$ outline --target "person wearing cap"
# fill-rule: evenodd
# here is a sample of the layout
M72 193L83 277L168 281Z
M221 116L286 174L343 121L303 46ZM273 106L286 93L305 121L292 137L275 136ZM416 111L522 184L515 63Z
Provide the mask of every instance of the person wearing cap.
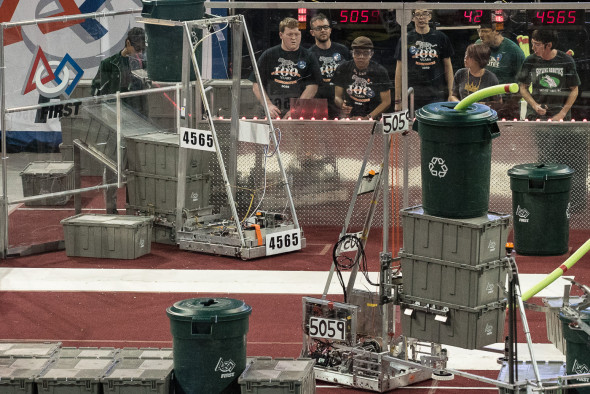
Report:
M373 53L373 43L368 37L360 36L355 38L351 45L353 59L339 66L332 80L335 86L335 103L341 110L341 116L354 118L359 117L370 119L377 119L391 106L391 83L385 68L371 60Z
M282 43L265 51L257 62L262 86L259 86L254 73L250 74L250 79L253 83L253 92L260 103L264 106L264 101L261 89L266 92L266 102L271 118L290 116L290 98L310 99L314 97L318 89L320 78L319 67L315 58L308 50L300 46L301 42L301 34L297 19L288 17L282 20L279 25L279 35Z
M350 52L347 46L331 41L331 27L330 22L325 15L321 13L310 19L310 33L315 39L315 44L310 49L318 61L322 78L316 96L318 98L326 98L328 101L328 117L332 119L339 116L340 110L334 103L334 84L331 82L335 72L339 65L351 59Z
M147 63L144 55L145 47L145 30L139 27L136 27L129 30L125 43L125 47L120 51L108 58L101 61L98 71L91 84L91 91L93 96L117 93L117 91L124 92L142 89L141 80L133 77L132 72L134 70L147 68Z
M534 53L526 58L517 77L521 95L529 105L527 109L527 119L532 120L537 119L550 119L554 121L571 119L571 108L578 95L578 88L581 83L574 61L572 57L556 48L558 41L557 32L552 30L534 30L532 36L532 48ZM532 93L529 93L529 85L532 85Z
M409 32L407 36L408 65L407 70L408 76L408 87L414 87L414 107L417 109L427 104L449 100L452 92L454 74L451 61L454 52L449 38L445 34L430 27L431 11L427 9L415 9L412 14L415 29ZM397 45L394 57L397 61L395 75L395 110L401 110L402 96L407 93L402 91L402 64L401 39Z
M480 39L475 43L484 43L490 47L490 59L486 68L497 76L499 84L505 84L514 83L524 61L525 57L524 53L520 47L512 41L502 36L500 29L501 24L493 23L482 23L478 31ZM503 96L503 103L496 108L498 112L499 116L509 119L518 118L520 111L520 94L511 94Z
M118 92L125 92L139 90L143 89L143 83L141 79L133 75L132 71L147 68L147 63L144 55L145 47L145 32L143 28L135 27L129 30L125 43L125 47L120 51L102 61L99 66L98 71L91 84L91 92L93 96L112 94ZM125 98L120 101L137 113L147 116L148 110L146 96L134 96ZM117 187L109 187L105 193L106 214L118 214L117 203ZM117 183L117 176L105 166L104 173L104 183Z

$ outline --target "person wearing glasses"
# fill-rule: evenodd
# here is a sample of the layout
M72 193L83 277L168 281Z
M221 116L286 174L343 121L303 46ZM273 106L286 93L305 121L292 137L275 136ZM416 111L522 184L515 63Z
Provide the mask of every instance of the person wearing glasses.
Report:
M101 61L98 71L91 84L91 92L93 96L113 94L118 91L125 92L144 89L142 79L134 76L132 71L147 68L147 64L145 56L145 30L139 27L135 27L129 30L125 42L125 46L122 50L107 58ZM133 96L122 99L122 103L138 113L144 115L148 115L148 110L146 96ZM117 203L117 187L112 187L107 189L105 193L106 214L118 214ZM105 167L104 180L107 183L117 183L117 176Z
M382 113L391 106L391 83L385 68L371 60L373 53L373 43L368 37L358 36L351 44L353 60L346 62L339 66L332 80L335 86L335 95L334 100L336 105L341 111L341 117L373 119L379 119Z
M481 43L488 45L491 51L489 62L485 68L495 74L498 79L498 84L504 84L515 83L525 57L524 53L520 47L514 42L502 36L501 31L502 24L491 23L482 23L478 31L480 39L476 41L476 44ZM511 94L502 96L502 104L496 107L499 116L509 119L519 118L520 111L520 107L519 103L521 98L519 94Z
M528 104L526 117L530 120L539 119L550 119L554 121L571 120L571 108L578 95L578 87L581 83L574 61L572 57L556 48L558 41L557 32L552 30L534 30L531 39L533 53L525 59L518 77L520 93ZM532 93L529 93L529 86L532 86Z
M332 119L339 116L340 109L334 103L334 86L331 82L335 72L339 65L351 59L349 50L346 46L331 41L331 27L330 22L326 16L321 13L310 19L310 33L315 39L315 44L310 49L318 61L321 75L321 79L316 97L319 98L326 98L328 102L328 117Z
M408 87L414 87L414 108L417 109L429 103L451 100L454 75L451 60L454 53L450 40L445 34L430 27L431 11L427 9L417 9L412 12L415 29L409 32L407 36L408 65L407 69L408 75ZM402 58L401 39L396 48L395 57L397 61L395 75L395 111L401 110L402 95L408 92L402 92Z
M262 87L258 84L254 73L250 74L250 79L253 83L253 92L260 103L264 105L263 97L260 89L265 89L267 104L271 118L281 117L288 118L290 114L290 98L310 99L315 97L320 79L319 67L315 58L308 50L300 46L301 42L301 34L297 19L288 17L282 20L279 25L279 35L282 43L263 52L258 62L258 66Z

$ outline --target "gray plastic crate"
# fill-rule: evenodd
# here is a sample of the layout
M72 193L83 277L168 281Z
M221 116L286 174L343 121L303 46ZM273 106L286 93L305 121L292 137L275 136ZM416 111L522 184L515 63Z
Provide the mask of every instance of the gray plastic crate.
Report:
M95 347L82 347L78 348L74 347L62 347L58 353L57 357L62 358L101 358L114 359L118 353L119 349L108 347L99 348Z
M64 229L65 245L67 256L74 256L103 258L134 259L151 252L151 239L153 218L148 216L80 214L61 221Z
M449 303L461 306L474 307L485 305L493 302L497 302L504 297L508 259L504 259L474 266L461 264L404 253L400 253L403 278L403 291L405 295L429 299L435 301Z
M158 359L118 358L115 364L104 378L101 379L103 390L105 394L115 393L120 394L148 394L152 393L167 394L170 392L170 380L173 367L173 362L172 358Z
M38 393L73 394L102 394L100 379L105 376L115 363L115 359L102 358L98 359L94 358L60 358L52 360L52 362L40 376L35 379L37 386Z
M238 380L241 387L241 394L257 393L290 394L310 394L315 393L315 386L314 361L310 359L273 359L269 357L254 358L252 363L248 365Z
M28 342L24 343L20 342L0 342L0 358L7 357L31 357L48 358L54 355L60 348L61 342L50 342L36 343Z
M74 190L74 162L35 161L28 164L20 174L22 182L23 192L23 196L27 197L70 190ZM65 205L72 196L62 196L60 197L52 197L39 200L26 202L26 206Z
M157 211L171 211L176 209L177 205L177 177L159 176L150 174L127 172L127 187L130 205L147 209L151 208ZM210 197L211 177L208 173L190 177L186 177L186 186L184 208L189 210L202 208L208 206Z
M149 359L173 359L173 348L134 348L128 347L120 350L118 354L118 358L126 358Z
M160 176L178 177L178 161L179 135L170 133L153 133L151 134L129 137L126 140L126 145L128 161L128 170L135 172ZM184 169L186 176L194 176L209 172L209 165L212 156L212 152L190 149L188 149L186 166Z
M45 370L51 362L52 358L26 358L0 358L0 393L5 394L36 394L35 378Z
M80 158L80 174L83 176L102 176L104 171L104 165L99 162L91 157L86 152L82 151ZM62 161L74 161L73 150L73 146L62 143L59 145Z
M504 341L504 329L506 305L505 299L500 302L474 308L469 308L450 304L433 302L434 301L404 295L401 305L401 311L402 331L405 336L421 340L469 349L477 349L487 345Z
M510 215L490 212L485 216L467 219L452 219L426 215L421 206L401 210L403 233L403 248L406 253L464 264L475 265L499 260L505 256L505 244L509 233Z

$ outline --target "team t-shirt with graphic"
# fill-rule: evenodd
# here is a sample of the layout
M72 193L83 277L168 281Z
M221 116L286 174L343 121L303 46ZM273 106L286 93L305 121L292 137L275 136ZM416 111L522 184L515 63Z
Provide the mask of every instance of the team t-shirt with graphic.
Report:
M558 113L563 107L571 91L571 87L579 86L581 82L576 70L575 64L572 57L563 52L558 50L556 56L550 60L545 60L534 54L531 55L525 59L518 77L518 82L527 85L532 84L532 96L538 104L547 106L547 114L543 117L550 118ZM541 118L529 105L527 111L527 118ZM571 119L571 113L567 112L566 120Z
M316 95L317 98L326 98L328 102L329 112L329 117L332 118L338 115L339 110L334 103L334 87L332 80L335 72L339 65L351 59L350 52L347 47L341 44L332 42L329 49L325 49L319 48L316 44L309 49L316 58L318 62L321 75L321 80L318 91Z
M475 92L491 86L498 85L498 79L492 72L486 69L484 70L484 74L480 77L474 77L470 72L468 68L462 68L455 73L453 87L453 95L461 100ZM499 101L501 96L495 95L483 99L482 102Z
M353 59L339 66L332 80L333 84L343 88L345 92L345 100L346 104L352 107L350 116L366 116L381 103L380 93L392 88L386 69L382 66L374 62L370 62L368 68L364 70L357 70Z
M485 68L494 73L498 79L500 84L514 83L518 72L525 58L525 56L521 48L514 42L506 38L504 38L498 47L490 47L491 52L489 61ZM482 43L482 40L477 40L476 43Z
M416 109L428 103L446 101L447 93L447 85L445 77L445 71L443 59L453 56L454 52L449 38L442 32L431 29L425 34L418 33L414 30L409 32L407 38L408 60L408 81L409 87L414 87L414 92ZM396 49L395 56L396 60L401 61L401 39Z
M279 44L263 52L258 62L258 66L262 83L272 103L280 109L283 116L289 109L289 98L298 98L308 85L313 84L319 84L320 80L320 76L319 67L315 58L309 51L302 47L295 51L284 51ZM255 75L251 73L250 80L256 82Z

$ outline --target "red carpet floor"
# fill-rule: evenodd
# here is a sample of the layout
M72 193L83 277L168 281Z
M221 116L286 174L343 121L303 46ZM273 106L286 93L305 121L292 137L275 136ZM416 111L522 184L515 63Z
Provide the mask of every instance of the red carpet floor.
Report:
M229 294L97 292L2 292L2 278L0 278L0 341L61 341L64 346L133 347L172 347L166 308L178 300L195 297L227 297ZM30 256L9 258L0 262L1 267L38 268L189 269L228 270L329 271L332 247L341 228L304 227L304 234L307 240L307 248L299 252L248 261L181 251L175 246L152 244L152 253L133 260L116 260L69 257L62 251ZM242 299L254 309L250 318L247 354L251 356L297 357L301 350L301 297L313 294L290 295L282 294L230 294L232 298ZM60 220L71 215L72 211L18 209L10 216L11 246L62 239ZM461 378L446 382L429 381L417 384L418 388L406 388L395 391L401 393L445 393L464 392L467 387L482 387L481 383ZM549 273L569 256L538 257L516 256L520 273ZM547 343L544 314L531 312L528 319L534 343ZM378 270L378 256L381 249L381 236L379 231L374 231L366 249L371 272ZM582 283L590 284L590 254L582 258L569 273ZM590 238L590 230L572 230L570 236L570 245L573 251ZM319 393L344 393L366 392L345 388L325 387L325 383L319 382ZM497 371L480 371L481 375L493 378L497 377ZM93 198L85 202L85 207L96 205ZM521 329L519 342L525 342ZM473 361L473 370L477 370L477 360Z

